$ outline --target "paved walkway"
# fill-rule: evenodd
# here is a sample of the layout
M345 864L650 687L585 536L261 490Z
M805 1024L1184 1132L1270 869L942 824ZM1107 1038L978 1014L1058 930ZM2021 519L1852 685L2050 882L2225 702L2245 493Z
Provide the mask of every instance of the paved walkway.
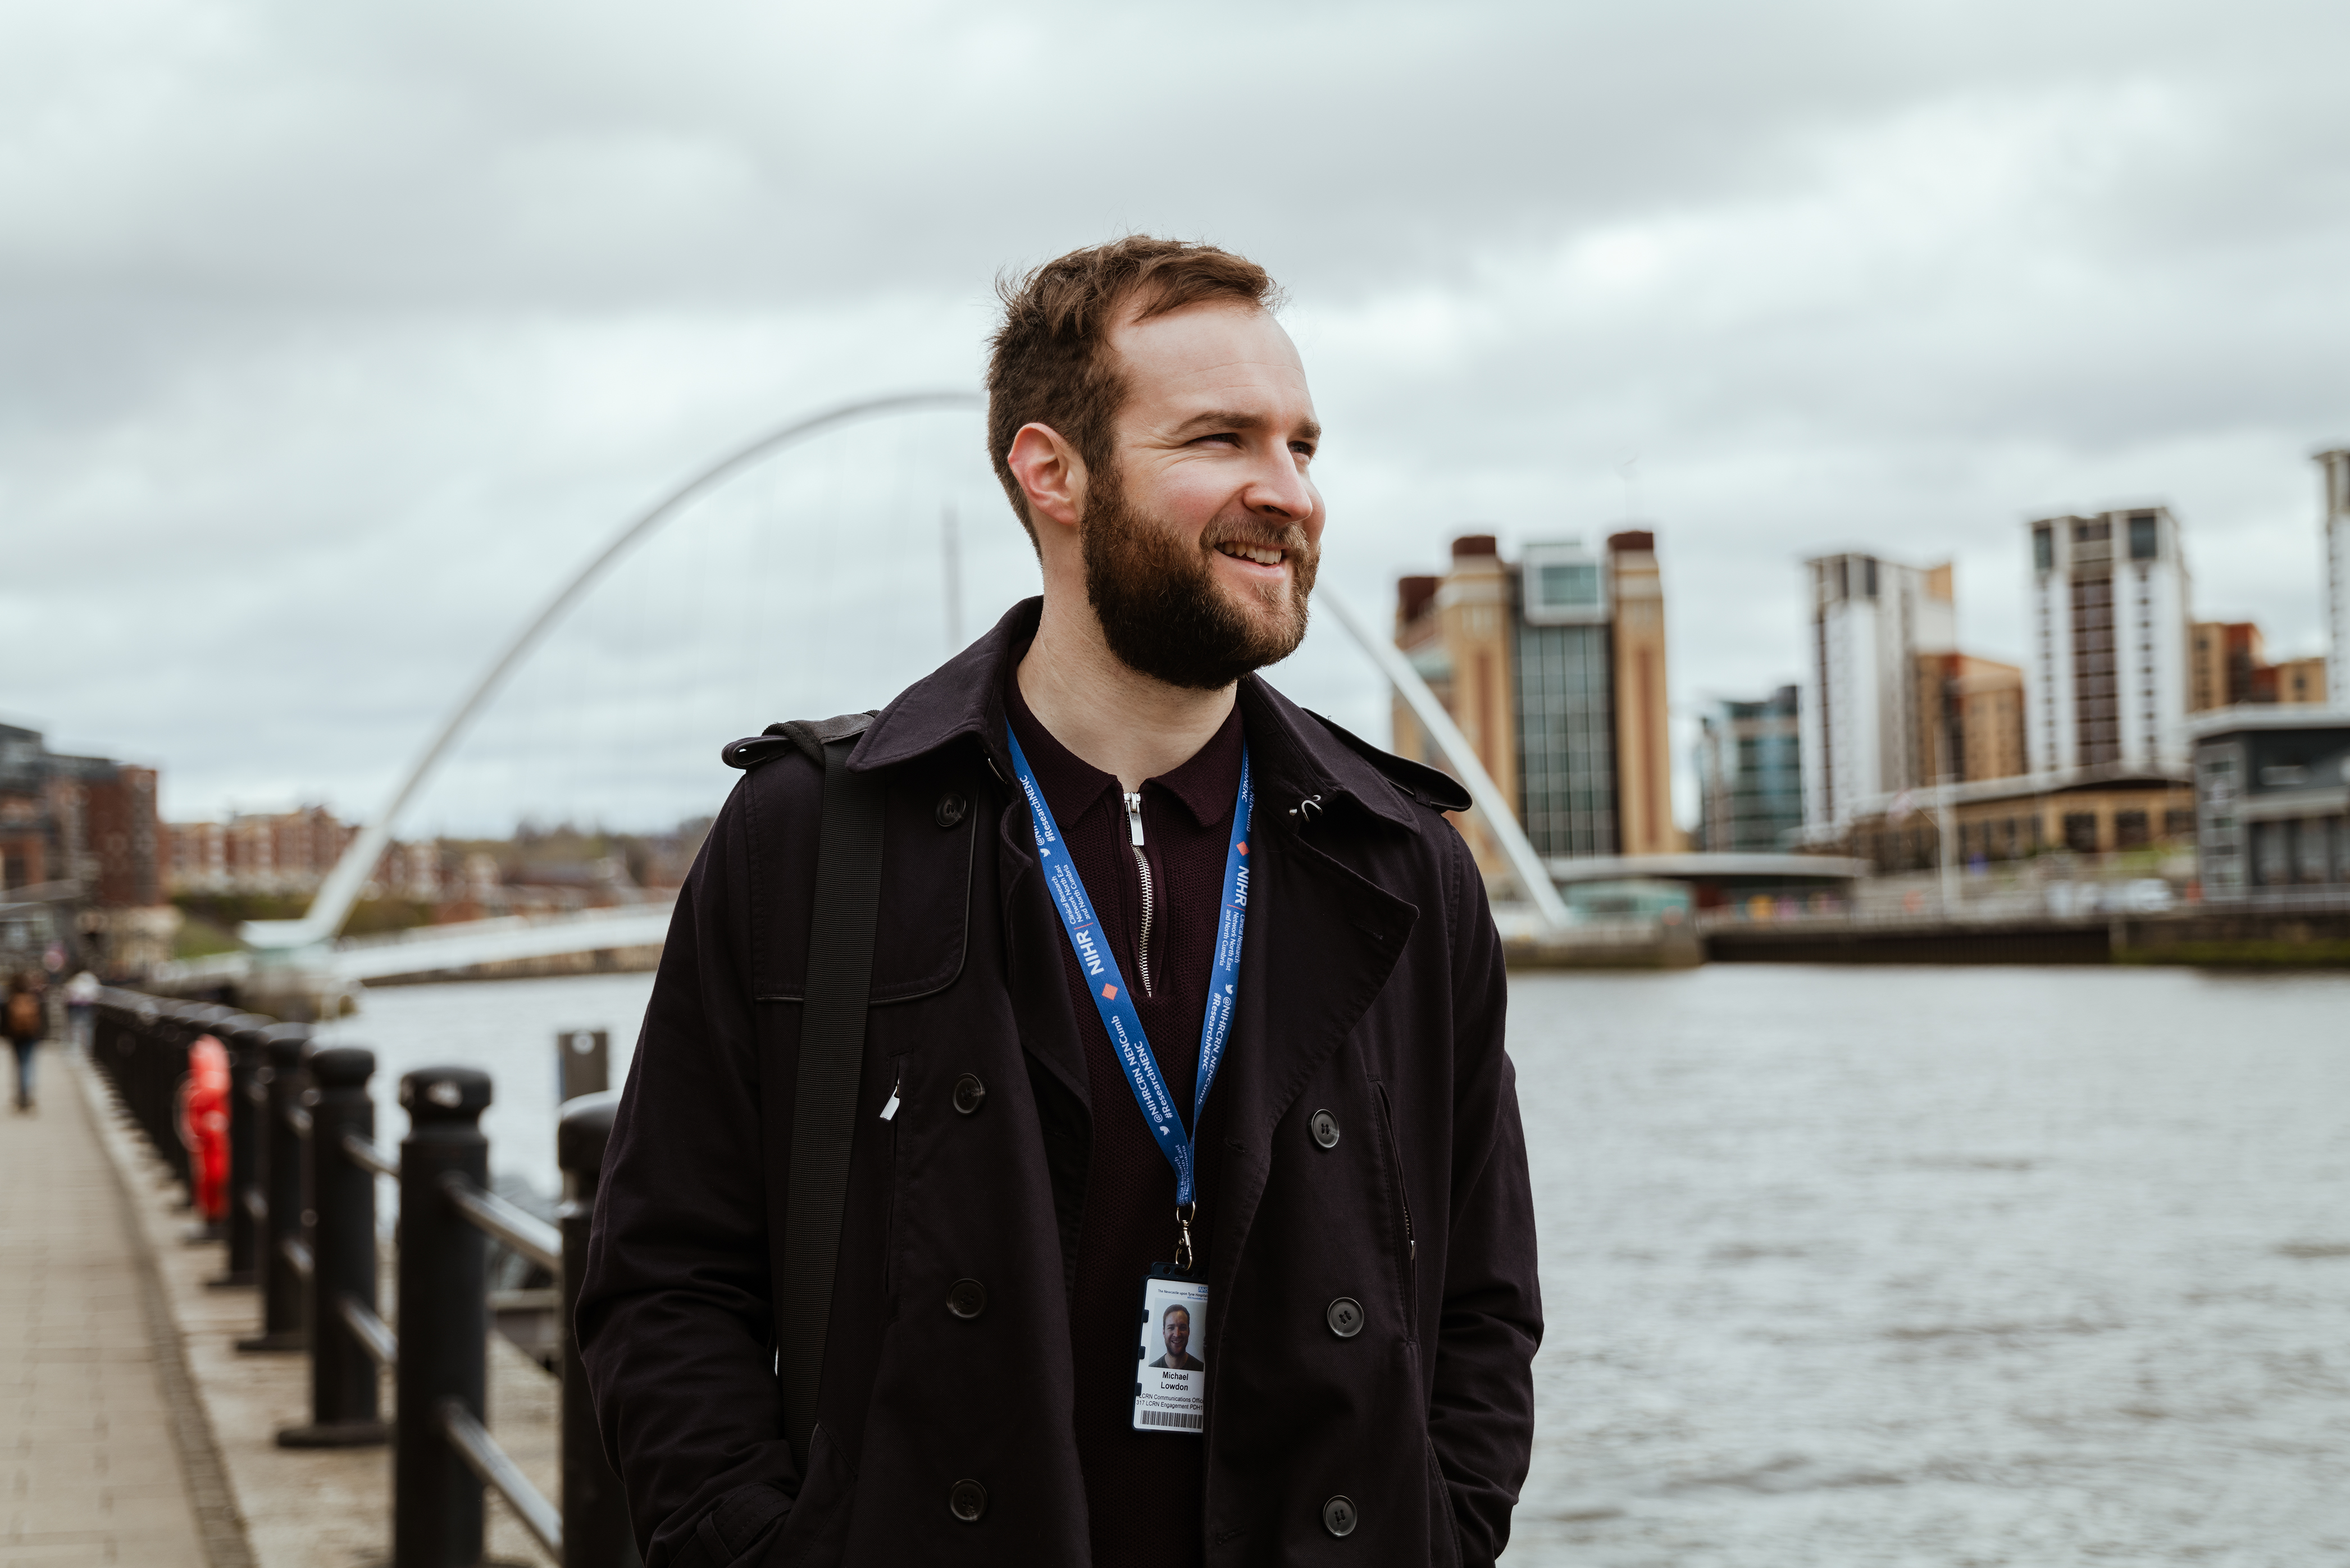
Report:
M52 1044L41 1052L40 1108L28 1116L0 1107L0 1568L120 1563L165 1568L206 1568L206 1554L181 1455L181 1439L190 1412L175 1350L160 1355L151 1330L152 1281L133 1238L120 1183L99 1141L64 1050Z

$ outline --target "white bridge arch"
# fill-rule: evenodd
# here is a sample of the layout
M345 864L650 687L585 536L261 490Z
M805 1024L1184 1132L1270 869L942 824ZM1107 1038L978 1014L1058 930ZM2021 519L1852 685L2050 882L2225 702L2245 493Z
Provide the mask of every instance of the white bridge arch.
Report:
M638 905L559 916L495 919L423 928L390 937L338 941L342 928L390 841L400 816L458 740L513 674L619 558L700 497L771 455L817 434L862 421L909 412L983 407L980 393L924 389L843 403L767 433L710 465L634 518L579 568L492 661L403 774L383 808L352 840L299 920L247 922L238 932L248 950L171 966L157 979L188 987L233 981L271 971L347 983L515 960L656 944L667 934L670 905ZM1565 912L1540 857L1520 828L1513 810L1448 714L1399 649L1332 585L1315 594L1406 701L1468 789L1542 924L1555 932L1566 924Z

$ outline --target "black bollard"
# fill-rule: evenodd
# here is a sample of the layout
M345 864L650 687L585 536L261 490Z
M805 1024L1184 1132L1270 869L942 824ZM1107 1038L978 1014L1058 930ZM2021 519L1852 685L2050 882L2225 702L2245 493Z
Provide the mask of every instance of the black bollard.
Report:
M342 1316L338 1300L348 1295L372 1314L378 1308L375 1174L353 1161L341 1145L347 1132L372 1140L375 1116L367 1086L374 1069L373 1053L356 1047L326 1047L308 1053L307 1068L312 1085L305 1097L312 1120L307 1147L312 1271L307 1292L305 1324L312 1353L312 1419L307 1425L281 1429L276 1439L286 1448L341 1448L376 1445L387 1440L388 1429L379 1416L379 1375L376 1364Z
M618 1094L602 1093L573 1100L563 1110L557 1130L557 1157L564 1181L564 1199L559 1213L563 1257L561 1320L561 1497L565 1568L639 1568L624 1493L605 1456L572 1324L583 1276L602 1160L619 1099Z
M140 1010L140 1025L134 1055L136 1087L134 1116L151 1149L169 1164L172 1151L166 1140L171 1138L163 1115L165 1059L171 1044L179 1033L179 1002L159 998Z
M91 1065L98 1069L109 1085L119 1096L120 1089L114 1047L122 1024L121 994L109 988L101 992L100 999L94 1010L88 1055Z
M262 1123L254 1109L255 1088L264 1056L262 1035L272 1021L257 1014L237 1014L220 1024L222 1041L229 1053L231 1069L228 1189L229 1211L226 1225L227 1258L224 1273L206 1282L214 1289L250 1286L257 1281L256 1252L259 1151L256 1146Z
M303 1327L303 1282L288 1253L288 1243L302 1243L303 1178L301 1139L294 1117L303 1088L302 1056L312 1032L307 1024L280 1023L262 1032L265 1061L260 1075L267 1096L259 1109L260 1181L265 1206L259 1229L256 1264L262 1297L262 1333L236 1343L242 1352L299 1351L307 1346Z
M581 1029L558 1032L556 1038L558 1063L558 1104L566 1104L578 1097L602 1093L608 1088L609 1032Z
M400 1152L397 1297L400 1337L394 1439L393 1568L470 1568L481 1561L484 1538L484 1487L444 1436L437 1413L452 1398L479 1420L484 1416L486 1379L486 1239L448 1201L443 1184L452 1174L486 1187L489 1152L477 1121L492 1099L489 1075L469 1067L441 1067L411 1072L401 1079L400 1099L412 1123Z

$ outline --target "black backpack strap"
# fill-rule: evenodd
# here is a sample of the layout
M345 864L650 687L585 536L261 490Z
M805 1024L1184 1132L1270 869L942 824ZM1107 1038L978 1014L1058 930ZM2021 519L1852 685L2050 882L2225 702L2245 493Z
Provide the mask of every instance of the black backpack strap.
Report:
M778 1358L786 1438L804 1468L807 1462L832 1300L863 1057L883 848L883 782L872 774L849 773L846 762L868 716L852 715L817 724L779 725L792 745L817 747L824 768L822 810L793 1122L781 1299L776 1303Z
M731 767L746 770L795 749L821 769L824 764L823 747L833 740L858 738L879 712L845 714L823 721L790 721L769 725L760 735L733 741L722 748L721 760Z

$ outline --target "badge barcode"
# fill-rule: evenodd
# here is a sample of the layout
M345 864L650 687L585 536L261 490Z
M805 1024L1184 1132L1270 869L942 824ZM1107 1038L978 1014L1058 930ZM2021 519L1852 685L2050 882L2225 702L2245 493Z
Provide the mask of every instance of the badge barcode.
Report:
M1203 1430L1203 1416L1200 1414L1147 1410L1138 1413L1140 1425L1179 1428L1192 1430Z

